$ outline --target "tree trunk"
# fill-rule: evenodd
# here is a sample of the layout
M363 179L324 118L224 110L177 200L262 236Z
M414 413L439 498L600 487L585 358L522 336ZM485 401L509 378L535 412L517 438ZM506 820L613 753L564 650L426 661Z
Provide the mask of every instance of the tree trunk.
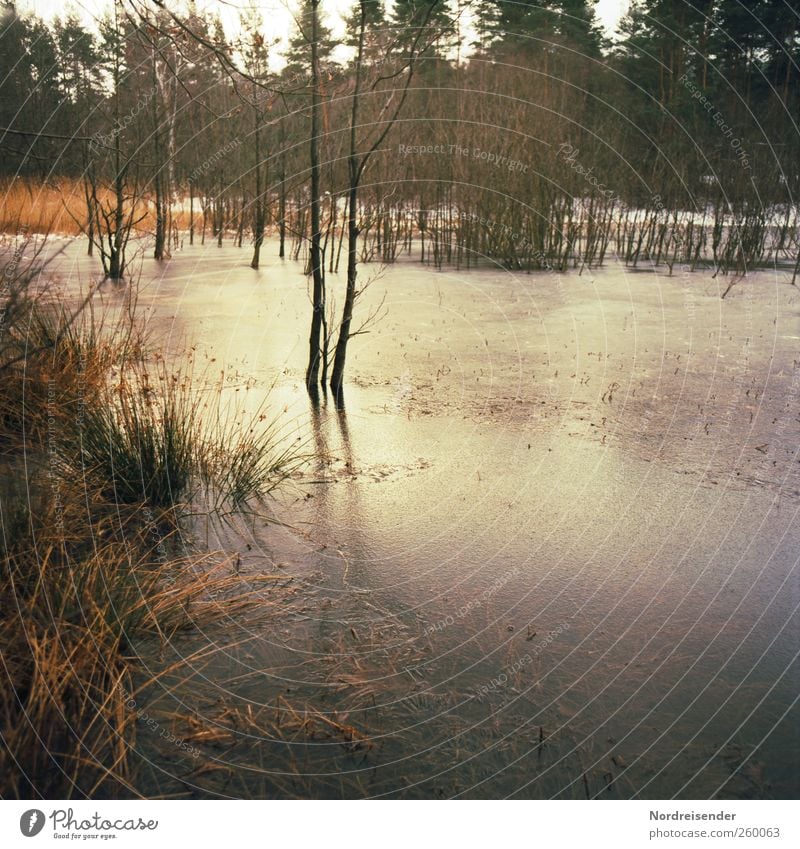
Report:
M85 167L85 174L83 182L85 199L87 211L87 231L88 239L87 256L93 256L95 237L95 226L96 210L93 201L93 192L89 190L88 164Z
M163 166L158 162L162 147L160 136L158 97L152 97L153 141L154 163L155 171L154 180L156 212L154 259L161 261L167 256L167 224L164 212L165 208L163 192ZM155 44L153 44L152 55L152 82L154 90L158 90L158 80L156 50Z
M255 150L255 170L256 184L254 214L254 251L250 268L259 269L261 247L263 243L265 224L264 206L262 198L261 146L260 141L260 118L257 103L254 107L255 117L255 130L254 134ZM253 98L257 97L256 88L253 84Z
M311 14L311 71L312 95L310 154L311 184L310 212L311 218L311 247L310 256L313 281L311 326L309 338L309 358L306 376L306 385L310 393L315 393L318 387L321 351L321 340L325 303L324 273L321 257L320 192L319 138L320 110L318 47L319 0L310 0Z
M286 118L280 122L279 142L281 151L280 164L279 211L278 209L279 221L279 258L283 259L285 255L286 223L286 151L285 147L286 137L285 125L284 120L288 120L288 113Z
M115 197L114 220L114 232L109 239L109 249L110 253L108 277L115 281L122 279L124 274L123 239L124 217L124 180L121 151L120 133L115 133L115 173L114 177ZM119 99L118 76L115 85L115 117L119 127Z
M164 208L162 184L160 175L157 174L154 181L156 196L156 223L155 236L154 259L161 262L166 256L166 222L164 214Z
M351 181L348 202L348 212L347 219L348 241L347 273L346 290L341 323L335 353L330 386L337 406L341 406L343 402L343 384L348 341L349 341L356 293L357 273L357 266L358 230L356 216L358 186Z
M357 156L357 126L366 20L366 6L363 0L360 4L359 37L355 66L355 77L350 118L350 132L348 161L349 185L347 208L348 252L346 291L341 323L338 336L330 384L335 404L339 407L343 406L343 380L354 305L356 296L358 235L357 218L358 188L361 172Z

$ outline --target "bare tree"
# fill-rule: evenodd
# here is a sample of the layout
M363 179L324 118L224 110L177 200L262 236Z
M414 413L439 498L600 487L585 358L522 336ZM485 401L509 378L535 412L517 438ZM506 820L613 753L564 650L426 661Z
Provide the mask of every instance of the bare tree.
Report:
M274 97L264 90L263 84L268 74L268 47L263 35L259 32L262 22L260 17L253 11L249 17L241 16L242 27L246 30L242 51L245 59L245 68L251 76L249 106L253 116L253 148L254 162L253 167L255 182L252 223L253 229L254 249L251 264L252 269L259 269L260 254L263 243L267 219L268 201L267 195L268 177L263 148L265 126L264 121L265 110L272 105Z
M321 244L322 239L321 218L321 171L319 149L320 117L321 109L320 76L318 45L320 0L309 0L310 24L311 90L311 128L309 146L310 172L310 218L311 235L310 256L312 280L312 316L309 340L309 358L306 376L306 385L311 394L317 393L321 360L323 352L322 331L325 318L325 280Z
M92 139L89 146L89 164L86 170L86 179L88 183L87 200L90 215L94 215L93 225L88 228L99 251L105 277L112 280L121 280L125 275L127 246L135 226L144 218L146 213L137 218L139 200L135 180L129 179L130 159L122 150L123 125L121 103L124 36L118 13L118 6L115 1L113 21L106 35L111 56L113 125L110 134L104 139ZM102 152L111 154L105 158L110 159L112 201L107 200L99 190L99 182L96 165L97 155ZM111 144L107 145L105 141L110 138Z
M347 216L348 254L346 292L335 352L330 386L337 405L343 404L343 385L348 344L350 339L360 331L352 331L353 312L358 295L358 191L364 171L371 157L379 148L398 119L408 94L418 56L430 45L428 25L431 15L442 0L432 0L428 3L414 35L409 52L398 71L386 76L379 75L372 85L374 90L383 79L393 79L405 73L405 80L398 98L396 89L391 90L380 113L377 136L365 152L359 157L358 132L359 112L364 72L364 53L368 8L367 0L359 0L357 27L357 42L349 127L348 173L349 177Z

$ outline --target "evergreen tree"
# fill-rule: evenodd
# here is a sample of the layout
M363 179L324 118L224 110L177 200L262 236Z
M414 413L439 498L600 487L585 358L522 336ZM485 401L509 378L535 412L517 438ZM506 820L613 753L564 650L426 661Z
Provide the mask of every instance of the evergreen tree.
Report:
M497 55L521 54L530 58L538 56L554 44L559 44L590 56L599 57L602 37L595 13L596 0L540 0L526 3L503 0L477 0L475 11L482 42Z
M309 46L311 41L312 23L312 15L311 0L300 0L298 9L294 17L295 24L285 56L287 63L284 72L286 77L310 80L309 63ZM316 41L316 48L320 67L324 69L333 66L332 54L335 44L330 28L319 15L316 25L317 36Z
M0 132L0 143L7 158L3 165L4 169L13 174L37 174L44 179L66 151L63 141L53 137L65 133L68 128L66 101L60 85L58 54L52 33L42 20L34 16L20 17L13 2L3 5L0 37L0 126L14 132Z
M456 28L452 9L448 0L395 0L391 16L391 24L400 43L408 49L413 45L422 27L435 34L429 53L438 57L446 56L453 49Z
M375 44L385 40L385 35L390 24L387 14L384 0L369 0L365 4L365 47L368 51L370 43ZM354 49L358 47L361 12L360 3L355 2L345 19L346 31L344 44Z

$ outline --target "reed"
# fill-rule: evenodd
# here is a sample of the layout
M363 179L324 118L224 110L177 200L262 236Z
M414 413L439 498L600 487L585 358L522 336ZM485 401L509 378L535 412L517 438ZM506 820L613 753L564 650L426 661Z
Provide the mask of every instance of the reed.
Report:
M165 644L179 631L208 625L249 610L264 610L260 588L271 576L241 580L233 556L187 551L180 536L181 511L201 485L214 485L236 504L268 492L297 458L285 448L272 455L275 439L240 420L237 431L223 426L209 435L190 375L172 374L159 359L152 366L132 316L107 324L95 317L88 300L72 311L36 286L37 270L5 266L0 335L0 545L0 794L4 798L141 797L141 759L136 753L137 720L136 695L180 662L152 674L138 659L143 646ZM181 736L167 731L181 757L192 748Z
M87 233L88 213L84 186L81 180L66 178L43 182L14 178L0 184L0 232L8 234L24 233L75 236ZM139 202L141 210L136 217L144 216L137 226L137 233L155 233L156 211L154 202L145 196ZM189 213L177 209L172 212L173 224L181 230L189 230ZM112 192L108 189L97 188L98 201L111 207L115 200Z
M128 705L132 693L155 680L137 661L137 647L146 638L168 641L179 631L208 625L254 607L259 598L258 582L244 586L234 571L232 559L220 553L160 559L132 509L121 515L94 492L83 510L84 486L51 488L45 474L28 482L29 498L4 491L0 500L2 570L0 577L0 638L2 657L0 696L0 793L5 798L60 798L141 795L136 786L136 716Z

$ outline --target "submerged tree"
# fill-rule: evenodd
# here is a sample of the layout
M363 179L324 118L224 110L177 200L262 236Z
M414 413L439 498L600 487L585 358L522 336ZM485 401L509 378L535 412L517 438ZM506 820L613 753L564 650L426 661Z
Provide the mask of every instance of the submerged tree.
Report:
M85 174L89 212L94 218L93 232L106 279L117 280L124 278L127 264L127 248L134 228L144 216L139 217L137 180L130 173L133 163L131 155L123 149L123 142L131 133L130 127L140 110L146 107L146 96L140 91L138 100L125 111L123 103L126 93L126 71L125 58L128 41L125 23L120 18L119 3L115 0L112 16L101 23L101 49L111 81L111 126L107 133L94 136L89 144L88 163ZM110 192L105 192L106 180L110 181Z
M319 46L320 24L320 0L307 0L306 13L308 40L310 53L311 93L311 123L309 145L310 183L310 257L312 280L312 315L309 339L309 358L306 376L306 384L310 393L317 391L324 342L323 337L323 324L325 317L325 291L324 268L321 246L322 239L321 218L321 180L320 147L321 109Z
M378 69L378 78L373 81L372 90L376 88L382 77L395 78L401 74L406 75L397 103L391 108L396 92L391 89L381 110L382 122L378 124L371 144L367 141L367 150L359 155L358 131L360 119L360 110L365 68L365 45L371 4L366 0L360 0L358 5L356 51L352 74L352 88L349 125L347 233L348 239L346 292L336 346L330 387L338 405L343 402L343 385L348 343L355 334L352 328L353 313L358 293L358 191L364 171L370 159L380 147L397 120L405 103L418 58L431 44L438 31L429 27L430 19L441 0L431 0L422 14L415 18L415 32L398 70L383 75Z
M252 205L253 254L250 267L258 270L260 263L260 256L266 228L268 201L266 194L268 183L268 172L265 164L268 158L264 152L265 120L266 113L271 107L271 97L265 89L269 74L269 50L268 45L261 31L263 24L260 15L255 10L251 10L250 14L241 16L243 35L242 52L244 63L244 69L249 75L249 108L252 114L253 164L254 195Z

